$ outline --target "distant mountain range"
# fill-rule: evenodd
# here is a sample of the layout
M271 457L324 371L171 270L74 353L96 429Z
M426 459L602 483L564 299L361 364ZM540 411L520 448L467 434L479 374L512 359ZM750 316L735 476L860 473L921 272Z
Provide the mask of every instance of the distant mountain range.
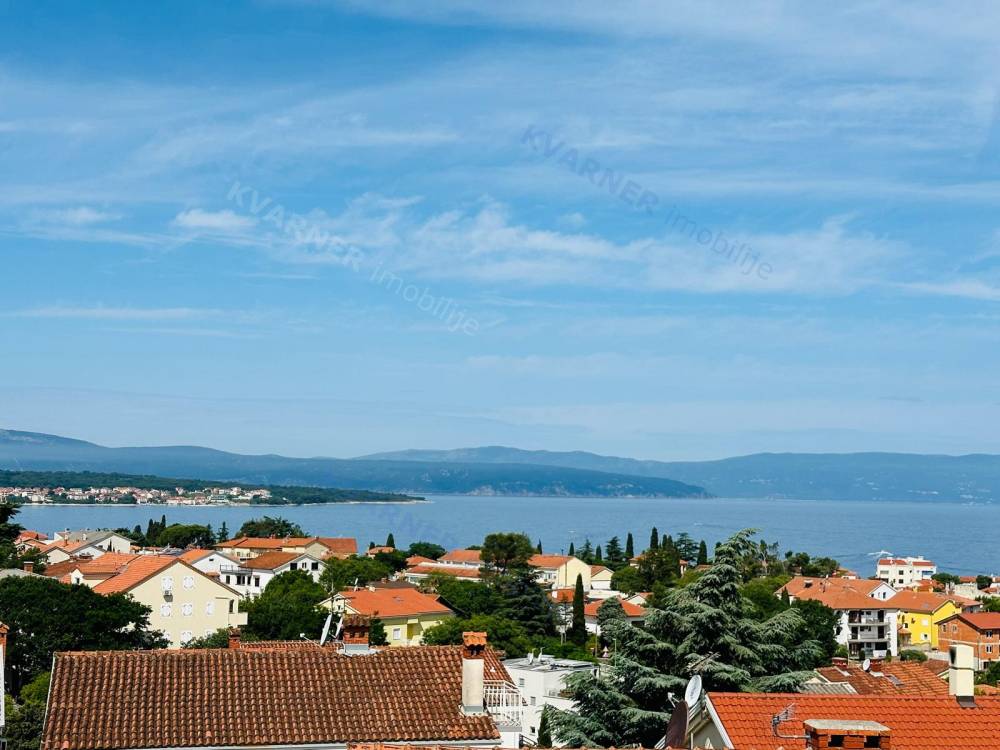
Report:
M667 477L704 487L715 496L851 500L930 500L968 502L1000 501L1000 456L984 454L956 456L873 452L844 454L764 453L710 461L668 462L604 456L586 452L528 451L504 447L489 447L452 450L410 450L364 456L366 460L418 461L537 464L604 471L643 477Z
M329 487L423 494L534 495L610 497L703 497L708 496L850 500L933 500L955 502L1000 502L1000 456L983 454L955 456L887 453L817 454L794 453L758 454L712 461L664 462L605 456L584 452L529 451L497 446L451 450L413 450L374 454L351 459L321 458L292 458L275 455L245 455L192 446L110 448L78 440L36 433L0 430L0 468L16 469L112 471L248 483Z
M297 485L418 494L529 495L617 497L707 497L705 489L663 477L628 476L610 472L535 464L376 460L321 458L291 458L275 455L245 455L192 446L111 448L84 441L30 432L0 430L0 469L116 472L238 482L257 485Z

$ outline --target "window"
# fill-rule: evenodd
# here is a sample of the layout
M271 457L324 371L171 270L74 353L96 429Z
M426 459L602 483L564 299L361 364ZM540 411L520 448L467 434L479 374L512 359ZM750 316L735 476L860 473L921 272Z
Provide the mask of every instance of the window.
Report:
M161 604L161 616L165 618L169 618L172 613L172 605L168 603Z
M231 582L231 577L228 575L226 575L224 581L226 584L230 584Z
M182 606L182 616L189 617L193 615L194 607L192 603L184 603Z
M392 629L392 636L393 640L400 640L401 636L401 628L397 627Z
M311 570L316 571L319 569L319 563L315 562L314 562L312 563L311 564Z
M186 643L192 639L193 635L192 631L186 630L181 632L180 639L182 643Z
M253 580L253 584L254 586L259 588L260 586L260 576L254 576Z
M297 568L297 563L294 562L289 565L290 570L296 570Z
M182 584L185 589L192 589L194 586L194 580L193 576L187 575L189 576L184 576Z
M523 678L518 678L518 687L524 688L525 684L525 679Z
M214 615L214 601L210 600L206 602L205 609L205 615Z
M991 654L992 654L993 650L993 646L988 644L985 648L986 653Z

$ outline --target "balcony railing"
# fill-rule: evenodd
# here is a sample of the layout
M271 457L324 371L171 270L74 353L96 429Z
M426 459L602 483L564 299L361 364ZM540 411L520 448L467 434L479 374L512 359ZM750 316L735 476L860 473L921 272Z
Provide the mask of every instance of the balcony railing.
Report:
M523 700L518 688L511 683L504 681L484 680L484 703L488 712L498 724L507 724L520 725L523 708Z

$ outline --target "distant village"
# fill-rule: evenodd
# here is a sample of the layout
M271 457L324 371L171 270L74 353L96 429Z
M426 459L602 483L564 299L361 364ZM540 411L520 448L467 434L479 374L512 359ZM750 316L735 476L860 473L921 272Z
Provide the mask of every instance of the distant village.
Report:
M171 490L147 489L131 486L107 487L0 487L0 502L18 502L40 504L138 504L189 505L228 505L267 501L273 496L269 489L250 489L243 487L208 487L193 490L177 487Z

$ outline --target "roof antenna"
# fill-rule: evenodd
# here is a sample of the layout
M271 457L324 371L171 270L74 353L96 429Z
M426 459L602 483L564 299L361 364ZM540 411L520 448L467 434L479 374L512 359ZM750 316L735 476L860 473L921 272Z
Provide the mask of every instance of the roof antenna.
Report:
M790 720L795 715L795 704L793 703L777 714L773 715L771 721L771 728L774 736L783 739L794 739L798 740L809 739L808 735L792 735L780 733L778 728L781 724Z

